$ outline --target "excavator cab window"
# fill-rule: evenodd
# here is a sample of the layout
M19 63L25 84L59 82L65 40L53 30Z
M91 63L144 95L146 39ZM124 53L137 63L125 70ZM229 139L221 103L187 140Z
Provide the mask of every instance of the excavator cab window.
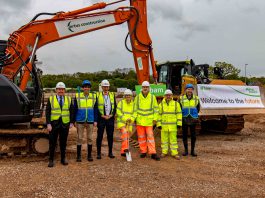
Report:
M168 79L168 66L166 65L164 65L162 66L161 67L159 75L159 82L163 83L167 83L168 81L167 77Z

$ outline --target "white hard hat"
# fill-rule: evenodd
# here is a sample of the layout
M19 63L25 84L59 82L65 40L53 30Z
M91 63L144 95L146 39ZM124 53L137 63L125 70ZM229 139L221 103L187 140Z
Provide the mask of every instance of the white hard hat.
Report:
M170 95L168 94L172 95L173 94L171 90L169 89L167 89L164 94L165 95Z
M108 80L104 79L103 81L102 79L101 86L110 86L110 84Z
M124 91L124 95L133 95L131 90L129 89L127 89Z
M66 87L64 83L62 82L58 82L56 85L56 89L59 88L64 88L65 90Z
M144 81L142 84L142 86L149 87L150 85L148 81Z

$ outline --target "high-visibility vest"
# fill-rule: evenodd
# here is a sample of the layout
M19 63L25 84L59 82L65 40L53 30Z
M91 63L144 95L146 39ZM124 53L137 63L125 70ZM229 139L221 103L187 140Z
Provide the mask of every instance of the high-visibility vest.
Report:
M119 129L126 126L126 121L130 118L133 123L135 119L134 108L134 102L132 101L128 104L126 101L126 99L124 99L120 101L117 106L117 126ZM132 127L130 123L130 127L129 130L132 131Z
M65 124L69 123L70 121L70 112L69 110L71 102L71 97L67 96L64 96L64 103L62 108L61 110L60 105L57 99L56 95L52 96L50 96L49 99L51 106L51 121L58 120L59 120L60 116L62 118L62 122Z
M98 103L98 107L99 111L101 114L102 115L104 115L104 106L105 108L104 104L105 106L104 100L104 96L103 92L97 92ZM115 99L114 98L115 96L113 92L108 92L108 95L110 99L111 106L111 110L110 114L114 113L113 112Z
M180 102L182 106L182 116L184 117L188 117L190 115L192 117L196 119L198 118L198 112L197 108L196 108L199 103L199 99L198 96L194 96L189 100L186 95L180 97Z
M156 120L157 122L158 116L158 107L156 97L150 93L149 93L145 98L141 92L139 95L137 95L134 101L135 110L136 114L136 121L137 125L144 126L153 126L153 120Z
M96 101L96 97L95 94L91 93L89 93L87 97L83 94L85 93L76 93L76 98L78 109L76 115L76 121L79 122L94 122L94 106Z
M158 121L157 127L158 126L162 126L162 130L165 131L177 131L177 126L182 126L182 113L181 109L180 104L172 99L172 101L171 99L167 105L167 103L165 99L163 99L161 103L159 105L159 112L160 118Z

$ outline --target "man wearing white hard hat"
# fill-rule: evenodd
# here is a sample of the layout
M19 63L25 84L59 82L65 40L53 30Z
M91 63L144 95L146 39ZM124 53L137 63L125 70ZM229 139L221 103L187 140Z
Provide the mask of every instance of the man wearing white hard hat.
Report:
M49 162L48 167L53 167L54 165L54 155L58 137L59 136L60 147L61 157L61 164L65 165L69 165L65 157L66 153L66 149L67 139L69 131L69 127L73 127L74 117L74 106L73 108L71 97L67 96L65 96L65 91L66 85L62 82L58 82L56 85L56 95L50 96L46 107L46 118L47 128L49 132Z
M117 126L121 133L121 138L122 142L121 149L121 156L125 157L126 156L126 152L128 152L128 146L129 132L132 132L132 124L134 121L135 120L134 105L132 97L132 92L130 89L126 89L124 92L124 99L119 102L117 106Z
M136 123L139 147L140 147L140 156L141 158L145 158L148 152L149 155L150 154L152 159L159 161L160 159L156 153L155 142L153 131L153 127L156 123L158 118L158 106L156 98L153 94L150 93L150 85L148 81L144 81L142 84L142 90L140 94L136 96L135 100L134 101L134 107L136 115Z
M171 152L171 156L175 158L176 159L180 159L180 158L178 154L177 131L177 127L178 128L182 126L182 113L180 105L178 102L173 100L173 95L171 90L167 89L164 94L165 97L159 105L159 113L160 117L158 121L157 125L161 130L161 143L162 153L161 157L165 157L168 153L168 148L170 147Z
M113 147L113 143L114 123L114 119L116 112L116 104L115 95L113 92L109 92L110 86L110 84L108 80L102 80L101 84L102 90L102 91L97 93L98 109L98 127L96 143L97 145L97 159L101 159L101 146L105 128L106 128L108 144L109 149L108 152L108 157L111 158L115 158L112 151Z

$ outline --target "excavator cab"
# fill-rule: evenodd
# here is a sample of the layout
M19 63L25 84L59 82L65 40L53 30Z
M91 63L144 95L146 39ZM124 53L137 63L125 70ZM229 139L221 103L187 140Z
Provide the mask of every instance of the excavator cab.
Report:
M36 68L35 64L33 64L33 68L31 74L31 81L29 81L28 85L24 92L21 91L19 87L20 79L19 73L14 80L13 78L13 82L6 77L0 73L0 91L1 89L0 96L0 126L4 124L27 122L31 121L32 117L40 117L42 114L43 92L40 77L40 70ZM5 52L7 45L6 41L0 40L0 72L4 64Z
M207 84L210 82L208 76L208 72L209 66L208 64L196 65L195 64L193 60L192 59L187 61L168 62L156 65L158 74L158 82L161 83L166 84L168 88L172 90L174 95L179 95L184 92L184 84L190 83L197 84Z

